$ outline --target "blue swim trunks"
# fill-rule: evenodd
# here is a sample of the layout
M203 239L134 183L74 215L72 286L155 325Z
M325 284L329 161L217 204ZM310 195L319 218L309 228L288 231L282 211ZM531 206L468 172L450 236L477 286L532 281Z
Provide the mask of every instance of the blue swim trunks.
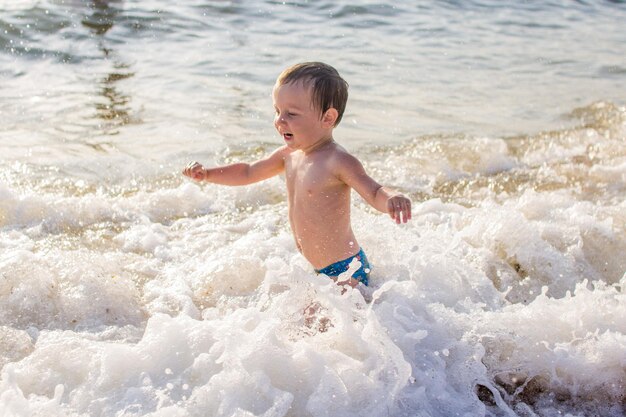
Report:
M369 275L371 268L364 251L361 248L357 254L346 259L334 263L324 268L314 271L319 274L323 274L333 278L348 270L350 263L356 258L361 264L360 268L352 275L352 277L367 286L368 285Z

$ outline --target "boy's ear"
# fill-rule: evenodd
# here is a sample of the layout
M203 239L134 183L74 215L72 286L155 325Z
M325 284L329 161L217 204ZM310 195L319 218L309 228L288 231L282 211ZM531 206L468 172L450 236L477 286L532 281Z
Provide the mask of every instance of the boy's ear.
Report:
M330 127L334 126L338 117L338 111L334 108L331 107L326 111L322 117L322 122L325 127Z

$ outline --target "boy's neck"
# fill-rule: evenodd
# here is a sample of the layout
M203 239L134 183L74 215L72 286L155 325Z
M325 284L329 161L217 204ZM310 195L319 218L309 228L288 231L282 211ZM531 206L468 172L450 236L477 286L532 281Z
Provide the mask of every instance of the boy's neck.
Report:
M325 137L324 137L313 144L309 147L305 149L302 149L303 153L305 154L309 154L314 152L322 148L328 144L334 142L332 135L331 136Z

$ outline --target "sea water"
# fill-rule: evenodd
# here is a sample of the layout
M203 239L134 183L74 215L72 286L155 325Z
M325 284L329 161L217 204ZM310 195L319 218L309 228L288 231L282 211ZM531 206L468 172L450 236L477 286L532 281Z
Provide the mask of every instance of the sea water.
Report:
M0 0L0 413L1 417L52 416L293 416L521 416L625 416L626 393L626 30L626 4L619 1L570 2L466 1L401 2L381 1L164 1ZM271 87L278 73L289 64L317 59L334 65L350 84L350 103L334 138L361 159L373 178L412 197L414 219L400 227L353 196L353 227L373 266L370 291L346 291L319 276L298 252L289 229L284 178L277 177L251 186L233 188L189 182L180 173L190 159L209 165L254 160L282 144L272 125Z

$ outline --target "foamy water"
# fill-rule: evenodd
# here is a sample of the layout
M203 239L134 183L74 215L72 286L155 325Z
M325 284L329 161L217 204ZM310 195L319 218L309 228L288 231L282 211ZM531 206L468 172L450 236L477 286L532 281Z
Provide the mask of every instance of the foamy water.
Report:
M239 2L196 2L174 6L157 1L101 3L22 1L1 4L0 112L0 416L238 416L418 416L422 417L477 416L625 416L626 388L626 109L623 98L623 3L533 5L439 2L418 7L381 4ZM317 275L295 247L287 219L286 191L282 177L236 189L184 180L179 171L190 158L210 164L250 160L273 150L280 142L272 131L269 89L286 62L321 58L335 64L351 83L351 102L335 138L357 154L374 178L411 196L414 204L413 221L399 227L354 196L352 225L373 266L370 291L346 291Z

